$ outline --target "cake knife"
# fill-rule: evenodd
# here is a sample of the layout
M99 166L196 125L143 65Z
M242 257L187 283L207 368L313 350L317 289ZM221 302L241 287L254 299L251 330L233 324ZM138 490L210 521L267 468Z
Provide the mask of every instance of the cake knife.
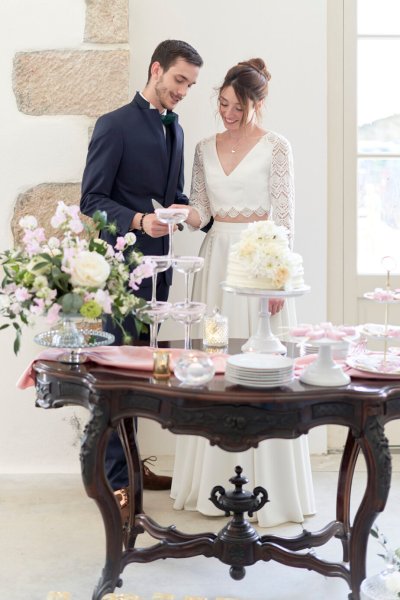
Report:
M151 200L154 209L158 209L161 208L161 209L165 208L161 203L154 199ZM181 231L185 228L184 227L182 223L178 223L177 226L180 231Z

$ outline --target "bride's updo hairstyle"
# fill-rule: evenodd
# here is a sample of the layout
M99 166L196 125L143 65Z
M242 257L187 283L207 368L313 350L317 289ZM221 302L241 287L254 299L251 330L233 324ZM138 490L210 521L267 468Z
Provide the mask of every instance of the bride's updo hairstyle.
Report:
M271 78L264 61L260 58L253 58L246 61L241 62L229 69L222 84L218 90L219 99L224 89L230 86L232 87L240 103L243 110L243 116L241 125L246 124L249 110L249 100L253 102L255 106L257 120L260 116L260 105L256 104L265 99L268 93L268 83Z

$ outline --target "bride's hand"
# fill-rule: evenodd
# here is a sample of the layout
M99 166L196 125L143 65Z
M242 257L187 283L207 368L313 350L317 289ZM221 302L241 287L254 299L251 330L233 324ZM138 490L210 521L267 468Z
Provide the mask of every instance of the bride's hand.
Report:
M284 299L274 298L270 299L269 300L269 311L272 317L281 311L284 305Z
M200 226L200 216L197 210L192 206L188 205L177 204L173 204L168 208L174 208L178 209L183 207L189 209L189 212L187 217L184 221L195 228Z

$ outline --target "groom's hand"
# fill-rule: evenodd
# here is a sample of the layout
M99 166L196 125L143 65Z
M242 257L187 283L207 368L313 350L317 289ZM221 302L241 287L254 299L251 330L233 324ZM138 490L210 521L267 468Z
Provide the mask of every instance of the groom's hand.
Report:
M281 311L284 305L284 299L273 298L269 300L269 311L271 315L272 316L273 316Z
M168 235L168 225L159 221L154 213L149 213L144 217L143 224L143 228L145 233L151 237L156 238Z

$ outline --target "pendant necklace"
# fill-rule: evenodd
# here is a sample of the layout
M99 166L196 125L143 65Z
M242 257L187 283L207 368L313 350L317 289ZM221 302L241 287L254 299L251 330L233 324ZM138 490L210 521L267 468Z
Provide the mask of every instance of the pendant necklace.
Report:
M236 153L237 150L244 136L241 136L236 143L232 146L230 151L232 154Z

